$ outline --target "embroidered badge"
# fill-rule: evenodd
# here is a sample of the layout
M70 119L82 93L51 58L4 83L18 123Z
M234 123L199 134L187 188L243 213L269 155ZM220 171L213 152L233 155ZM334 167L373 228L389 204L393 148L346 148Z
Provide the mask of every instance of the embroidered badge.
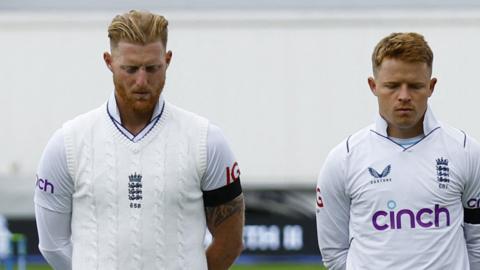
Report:
M128 197L130 201L130 208L141 208L141 202L143 198L142 195L142 175L138 174L135 171L135 173L129 176L128 191Z
M374 169L370 167L368 169L371 175L375 178L383 178L387 177L390 172L391 168L391 165L389 165L381 172L383 173L379 173Z
M436 168L438 185L440 189L447 189L450 181L449 176L449 163L448 159L444 159L443 157L436 159Z
M380 173L373 168L372 167L368 167L368 172L369 170L370 175L374 177L375 178L370 181L370 184L374 184L387 182L391 182L392 179L387 177L390 173L391 169L391 165L388 165L388 166L384 168L382 172Z

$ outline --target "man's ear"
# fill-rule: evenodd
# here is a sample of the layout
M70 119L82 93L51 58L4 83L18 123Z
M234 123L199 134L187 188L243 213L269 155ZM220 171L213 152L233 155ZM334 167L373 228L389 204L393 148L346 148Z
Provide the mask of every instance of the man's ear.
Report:
M173 55L172 51L168 50L170 51L167 51L165 55L165 59L167 64L167 67L170 63Z
M368 83L371 91L375 96L377 96L376 87L376 83L374 78L373 77L369 77L368 79Z
M429 97L433 94L435 87L435 86L437 82L437 78L433 77L435 78L433 78L430 80L429 91L430 89Z
M103 53L103 58L107 67L110 71L113 71L112 64L112 57L110 53L106 52Z

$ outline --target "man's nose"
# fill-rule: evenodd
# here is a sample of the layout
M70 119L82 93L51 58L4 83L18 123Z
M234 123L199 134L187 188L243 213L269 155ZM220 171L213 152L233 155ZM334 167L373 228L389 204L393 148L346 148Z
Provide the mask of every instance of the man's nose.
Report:
M147 84L147 73L144 67L141 67L138 71L136 75L136 84L140 86L143 86Z
M399 101L403 101L403 102L412 100L411 99L411 96L410 91L408 87L408 85L404 84L403 83L399 90L398 99Z

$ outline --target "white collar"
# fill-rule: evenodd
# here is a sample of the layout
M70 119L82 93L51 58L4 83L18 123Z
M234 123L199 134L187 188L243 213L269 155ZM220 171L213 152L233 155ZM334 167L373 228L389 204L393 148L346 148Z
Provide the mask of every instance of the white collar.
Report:
M432 131L440 126L440 124L435 117L429 106L427 106L427 110L426 110L423 122L423 127L424 135L428 134ZM388 137L387 130L388 125L384 118L378 113L375 122L375 132L383 136Z

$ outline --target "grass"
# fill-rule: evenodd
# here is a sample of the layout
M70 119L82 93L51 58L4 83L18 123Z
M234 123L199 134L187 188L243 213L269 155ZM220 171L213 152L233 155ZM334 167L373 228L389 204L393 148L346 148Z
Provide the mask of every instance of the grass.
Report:
M327 269L322 266L317 265L295 264L285 264L281 263L283 264L269 264L247 265L243 265L234 266L230 269L232 270L325 270Z
M35 264L35 265L30 264L28 265L27 266L27 270L51 270L53 269L48 266L44 265L39 265ZM0 270L4 270L6 269L5 266L2 265L4 264L0 264ZM14 269L16 270L17 268L15 267Z
M310 265L300 264L302 265L294 264L260 264L258 265L241 265L233 266L230 270L327 270L324 267L316 265ZM26 270L51 270L50 266L40 265L29 265ZM0 266L0 270L4 270L6 267Z

